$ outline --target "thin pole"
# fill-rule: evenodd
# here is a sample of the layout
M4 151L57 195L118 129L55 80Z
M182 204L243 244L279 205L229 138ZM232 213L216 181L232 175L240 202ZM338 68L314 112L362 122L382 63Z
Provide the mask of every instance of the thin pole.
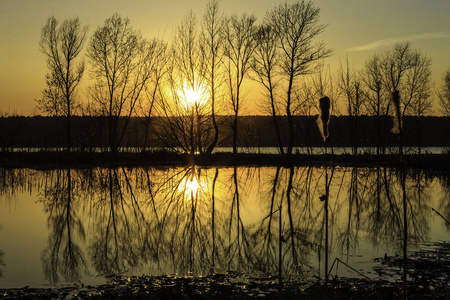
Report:
M282 244L283 240L282 233L282 203L280 203L279 212L279 288L280 292L283 286L282 277Z
M328 199L329 195L328 182L328 178L327 165L325 165L325 273L325 286L327 289L328 285L328 241L329 237L328 224ZM325 153L327 156L327 145L325 140Z

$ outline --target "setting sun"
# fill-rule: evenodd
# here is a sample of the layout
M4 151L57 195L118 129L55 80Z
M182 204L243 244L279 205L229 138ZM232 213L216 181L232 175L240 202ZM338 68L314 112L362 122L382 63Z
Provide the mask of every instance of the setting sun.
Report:
M198 104L201 102L202 96L200 92L196 90L192 89L185 89L184 92L185 100L190 104Z

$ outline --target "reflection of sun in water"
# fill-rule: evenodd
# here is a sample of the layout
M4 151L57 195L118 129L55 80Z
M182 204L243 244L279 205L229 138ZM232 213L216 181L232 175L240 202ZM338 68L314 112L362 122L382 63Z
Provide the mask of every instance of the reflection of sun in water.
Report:
M193 178L186 178L185 187L185 194L189 195L189 194L193 193L195 196L199 186L199 184L197 179L195 175Z

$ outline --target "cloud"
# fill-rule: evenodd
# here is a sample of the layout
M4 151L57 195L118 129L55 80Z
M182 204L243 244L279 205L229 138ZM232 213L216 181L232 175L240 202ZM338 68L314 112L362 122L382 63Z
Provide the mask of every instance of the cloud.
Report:
M438 32L433 32L429 33L425 33L400 37L390 38L381 40L371 43L356 47L348 48L347 51L355 51L353 52L362 51L366 51L370 50L387 45L393 44L399 42L412 41L416 40L433 39L446 38L450 36L448 33Z

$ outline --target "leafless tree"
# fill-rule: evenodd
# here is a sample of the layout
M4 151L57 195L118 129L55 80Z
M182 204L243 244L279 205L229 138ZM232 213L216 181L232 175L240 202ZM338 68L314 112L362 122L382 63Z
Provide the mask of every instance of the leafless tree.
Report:
M57 115L61 114L67 117L67 150L70 151L71 147L71 119L76 103L76 89L81 80L85 68L84 61L76 63L77 58L81 52L85 41L87 27L82 27L78 18L64 20L62 24L58 27L58 22L55 17L49 17L46 24L42 29L40 44L40 49L47 59L47 65L49 72L46 76L46 87L43 92L43 98L37 101L38 108L47 113Z
M146 86L150 80L152 73L151 55L153 55L154 44L150 43L131 27L129 18L123 18L116 12L112 17L107 19L102 27L97 29L91 39L88 50L88 55L92 67L91 72L92 77L95 81L95 85L90 89L90 95L102 114L108 116L108 130L109 144L111 151L116 152L122 140L129 121L135 110L136 105L141 99Z
M168 74L168 82L158 107L159 114L163 116L164 125L161 127L159 132L161 140L169 147L180 147L182 151L193 155L197 152L201 154L204 152L204 145L211 143L211 135L212 127L210 118L205 117L211 111L210 107L211 103L209 96L205 74L205 66L200 46L198 32L197 22L194 15L191 11L180 24L178 27L172 43Z
M442 84L440 88L437 92L442 113L446 116L450 116L450 69L448 69L444 75Z
M383 82L383 76L381 66L381 59L380 55L376 53L366 61L365 66L361 74L361 78L365 86L366 96L365 106L368 114L376 117L377 150L377 154L381 154L381 149L385 149L382 145L382 140L381 117L385 112L388 113L388 104L389 102Z
M266 92L263 103L263 107L266 107L271 116L276 133L279 150L282 155L284 154L284 149L281 136L279 120L278 116L280 115L280 106L279 101L276 95L276 90L279 85L279 79L277 75L279 72L278 67L279 69L278 37L274 28L266 22L267 23L258 27L255 34L256 46L252 61L252 69L256 75L255 80L259 82L264 88Z
M385 89L389 92L399 91L402 105L401 114L403 116L413 113L410 111L413 103L418 101L418 94L428 94L431 87L431 60L417 50L413 49L410 42L395 44L393 48L386 51L382 57L382 73Z
M411 53L411 42L406 42L404 43L399 43L395 44L393 48L388 50L383 54L382 61L383 79L386 90L392 93L399 89L405 80L406 74L411 67L412 62L410 53Z
M55 78L54 74L48 73L45 77L46 82L46 86L42 92L42 98L35 100L37 108L42 112L50 116L62 116L64 112L63 106L65 101L64 101L62 93L58 85L57 79Z
M409 71L406 75L405 88L404 86L403 115L412 115L420 117L429 112L431 108L432 104L430 96L432 87L431 76L431 60L424 55L419 50L414 50L411 54L411 67Z
M359 73L351 68L349 67L348 57L344 68L341 63L336 79L336 83L345 98L347 108L347 112L349 119L349 129L351 133L352 147L352 151L355 156L358 151L358 136L357 132L358 128L358 119L362 112L363 106L365 99L365 93L363 89L362 81Z
M239 17L235 15L226 20L223 31L224 47L224 55L225 57L224 64L226 71L229 98L234 116L231 127L233 131L233 153L237 154L238 120L239 114L242 109L242 103L243 99L242 90L242 85L251 67L251 59L256 45L254 37L256 17L244 14Z
M393 94L398 92L400 104L398 124L400 129L402 118L406 115L415 115L419 117L419 129L420 127L420 117L424 115L431 107L430 97L431 91L431 61L424 55L420 51L413 49L410 42L395 44L393 48L386 51L383 56L382 65L383 80L387 91ZM402 144L402 133L399 129L400 144ZM419 145L420 143L420 133L419 135Z
M142 148L144 150L148 147L151 122L152 118L156 115L155 107L161 98L161 89L165 82L167 75L168 69L167 65L169 60L167 47L167 43L161 40L153 39L149 45L148 67L152 71L148 82L144 90L145 95L139 105L139 110L138 114L142 116L144 120L144 138Z
M210 155L217 144L219 136L219 126L216 117L217 110L219 106L218 102L220 95L220 87L222 83L222 72L220 67L222 62L223 54L223 41L220 36L222 29L224 18L219 9L219 4L218 0L211 0L207 4L202 23L202 30L200 38L200 49L202 56L203 63L205 64L203 75L205 79L205 84L210 98L211 114L211 118L214 129L214 135L212 141L206 151Z
M289 131L288 134L288 145L287 154L291 156L295 138L293 117L292 116L292 98L297 78L300 76L315 73L320 65L318 62L331 55L332 50L326 48L323 42L315 43L317 36L322 33L326 26L319 23L319 17L320 9L314 6L312 1L307 2L303 1L290 5L286 3L278 6L268 13L268 17L279 38L281 74L287 83L285 108L288 120Z
M419 156L421 153L422 126L421 122L423 117L431 111L432 106L431 89L432 91L431 70L431 60L416 50L412 55L412 67L407 76L405 92L404 110L403 114L409 114L415 116L417 120L417 143Z

